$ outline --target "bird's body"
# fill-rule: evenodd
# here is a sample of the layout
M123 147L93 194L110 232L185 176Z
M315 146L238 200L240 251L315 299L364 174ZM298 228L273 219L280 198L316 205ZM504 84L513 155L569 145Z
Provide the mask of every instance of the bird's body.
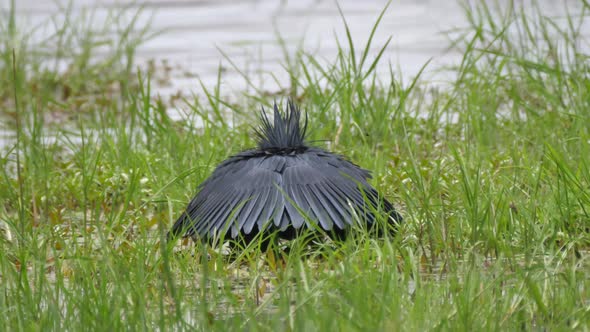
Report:
M280 113L275 104L273 125L262 112L262 125L258 131L259 147L236 154L220 164L208 179L199 186L199 191L172 228L170 235L174 236L182 234L203 239L212 239L225 235L226 239L234 239L240 236L250 239L261 231L277 231L280 236L291 237L304 227L342 234L358 220L373 224L379 211L386 213L393 222L401 222L401 217L387 200L383 199L367 181L371 178L370 173L340 156L319 148L307 146L305 142L306 123L301 127L299 109L290 101L284 115Z

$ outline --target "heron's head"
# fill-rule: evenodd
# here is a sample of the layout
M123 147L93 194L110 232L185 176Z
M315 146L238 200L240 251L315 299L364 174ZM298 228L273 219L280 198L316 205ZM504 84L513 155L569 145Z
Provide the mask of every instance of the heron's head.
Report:
M275 101L274 108L274 117L272 122L268 117L263 108L260 117L261 123L260 127L256 130L256 135L258 139L258 145L261 150L276 153L288 153L301 151L305 151L307 147L305 143L305 138L307 126L307 115L302 125L300 122L301 113L298 107L294 104L292 100L288 100L286 109L282 112L279 109L279 107Z

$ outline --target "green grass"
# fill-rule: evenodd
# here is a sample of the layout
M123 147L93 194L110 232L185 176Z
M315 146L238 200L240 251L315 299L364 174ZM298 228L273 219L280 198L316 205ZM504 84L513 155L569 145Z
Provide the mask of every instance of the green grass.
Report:
M390 77L376 76L375 69L388 61L385 53L373 60L364 50L355 54L351 37L345 35L335 61L324 64L303 50L285 60L290 79L285 88L309 114L312 140L346 156L374 173L373 183L398 207L406 219L395 239L375 240L360 231L341 245L326 244L309 250L300 239L292 242L290 252L261 253L254 247L243 250L234 262L199 244L168 246L162 242L166 231L216 164L231 154L253 145L250 124L259 106L287 96L244 95L238 105L225 102L219 86L202 86L207 98L188 100L186 121L171 121L162 102L153 97L149 73L134 71L134 48L150 35L147 27L137 36L129 34L136 21L119 20L119 36L109 37L68 21L54 38L58 43L33 43L11 13L4 13L0 25L0 117L17 139L0 154L0 285L0 325L11 331L62 330L304 330L308 331L439 330L590 330L590 60L580 50L579 25L583 18L569 17L567 29L557 28L554 19L538 14L527 16L480 5L465 11L471 25L450 42L464 54L455 68L442 68L456 74L456 80L437 88L420 79L403 84L392 67ZM57 56L73 66L65 74L43 64ZM94 47L107 43L111 50L105 58L93 59ZM232 127L224 119L224 113L238 122ZM75 40L81 49L61 47ZM203 128L193 125L198 118L205 120ZM588 16L590 5L585 1L583 15ZM369 50L371 40L360 49ZM47 121L59 115L60 122Z

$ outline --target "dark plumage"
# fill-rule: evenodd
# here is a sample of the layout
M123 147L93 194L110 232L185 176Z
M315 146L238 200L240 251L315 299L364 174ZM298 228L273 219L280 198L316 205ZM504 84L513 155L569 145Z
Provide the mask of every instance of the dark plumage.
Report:
M308 146L305 141L307 117L301 127L301 112L290 100L283 115L274 104L274 118L272 123L262 109L260 128L256 130L258 148L239 153L222 162L198 188L198 192L169 232L169 239L181 234L207 240L219 237L224 234L226 239L235 239L240 235L246 239L251 239L261 231L278 231L279 237L292 238L305 225L311 229L320 228L329 233L341 235L358 220L365 222L370 226L374 223L376 210L384 211L393 223L401 222L402 218L394 209L391 203L380 197L377 192L366 180L371 178L370 173L340 156L319 148Z

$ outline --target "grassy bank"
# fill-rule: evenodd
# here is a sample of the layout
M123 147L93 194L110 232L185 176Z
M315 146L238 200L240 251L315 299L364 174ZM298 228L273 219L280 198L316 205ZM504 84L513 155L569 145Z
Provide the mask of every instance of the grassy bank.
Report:
M457 34L451 45L463 52L462 62L449 69L457 79L437 88L419 79L403 84L393 68L390 77L376 76L375 67L388 61L386 51L375 59L344 37L339 56L330 63L321 63L303 50L289 59L289 93L309 115L312 139L374 172L373 184L394 202L406 219L395 239L375 240L359 232L342 244L308 248L295 240L289 252L265 254L249 247L233 261L198 244L167 246L162 240L166 231L216 164L231 154L253 145L251 124L260 105L285 96L244 95L236 105L225 102L220 86L204 87L205 98L187 101L187 120L171 121L164 103L153 97L149 72L133 70L135 47L148 36L148 29L137 35L130 34L135 21L121 21L118 37L103 37L74 24L53 38L80 41L80 48L28 41L11 12L0 22L0 115L5 128L15 133L15 141L0 153L0 285L0 325L10 330L252 330L361 331L384 330L588 330L590 303L590 61L580 48L579 17L567 17L566 29L558 29L551 18L505 11L491 15L492 7L466 8L471 26ZM112 40L107 56L96 61L89 55L105 40ZM69 65L65 72L46 64L55 57ZM587 16L590 6L585 2L583 14Z

